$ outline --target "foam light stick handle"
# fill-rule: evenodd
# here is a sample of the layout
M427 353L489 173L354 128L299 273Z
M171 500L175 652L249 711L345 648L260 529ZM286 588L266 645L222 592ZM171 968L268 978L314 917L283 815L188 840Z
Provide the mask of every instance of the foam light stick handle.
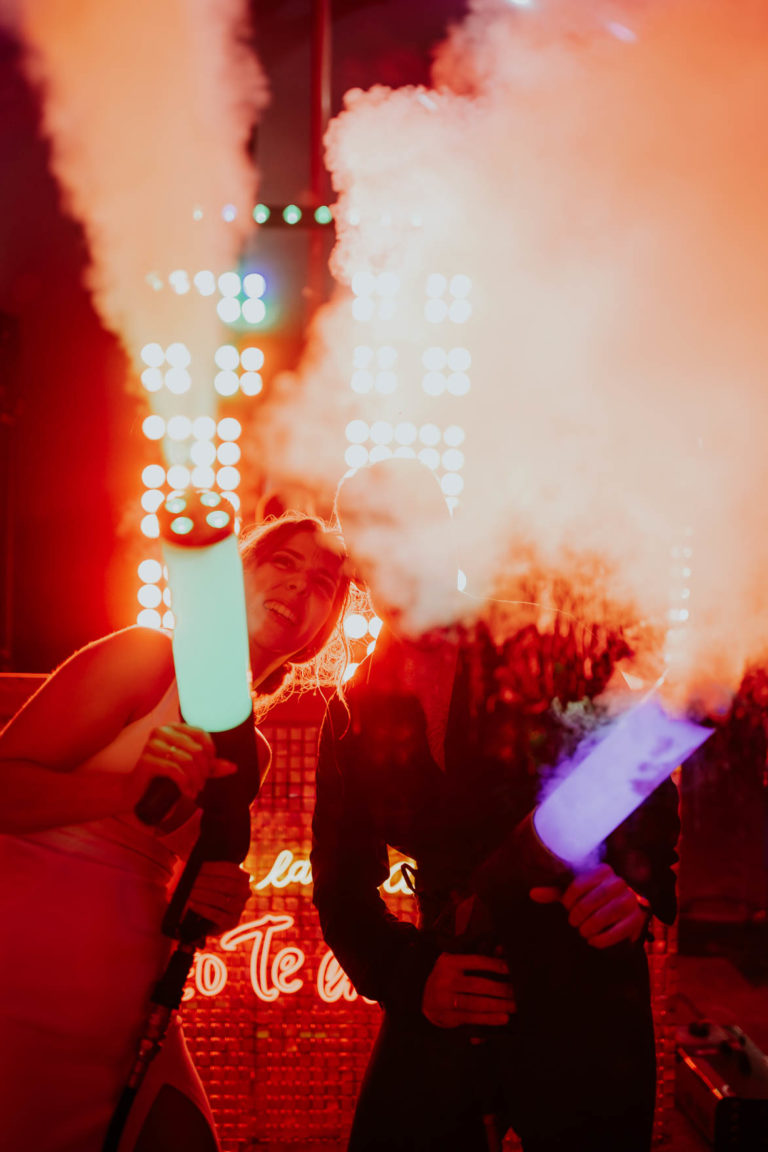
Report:
M172 591L174 616L173 653L182 720L211 733L216 744L218 734L241 728L253 716L250 689L248 635L242 567L233 530L233 518L219 494L211 492L188 492L169 497L160 511L164 558ZM157 823L179 797L179 789L168 777L158 776L152 781L134 811L144 823ZM227 755L217 744L218 756Z

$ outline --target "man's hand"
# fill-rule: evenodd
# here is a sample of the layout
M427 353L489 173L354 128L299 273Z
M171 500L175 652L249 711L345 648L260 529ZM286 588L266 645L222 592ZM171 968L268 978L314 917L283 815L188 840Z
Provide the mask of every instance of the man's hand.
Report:
M423 1015L433 1024L442 1028L452 1028L461 1025L503 1026L508 1022L510 1013L515 1010L515 997L509 981L509 972L505 961L496 957L442 953L438 958L426 982L422 1002Z
M639 939L646 925L649 913L640 903L636 894L606 863L578 875L564 892L552 887L538 887L530 890L530 898L539 903L550 903L560 900L567 910L569 923L576 928L590 946L600 949L606 948L627 940L634 942Z

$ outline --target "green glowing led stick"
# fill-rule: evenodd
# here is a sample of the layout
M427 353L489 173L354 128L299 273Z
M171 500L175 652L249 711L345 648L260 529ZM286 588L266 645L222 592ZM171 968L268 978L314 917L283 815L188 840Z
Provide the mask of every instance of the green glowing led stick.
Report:
M217 492L191 490L171 495L159 511L163 550L172 592L174 617L173 654L183 721L212 733L220 756L236 759L231 753L231 735L243 726L252 727L248 635L242 567L233 528L233 511ZM136 815L146 823L158 823L179 795L175 784L167 777L155 777L136 808Z

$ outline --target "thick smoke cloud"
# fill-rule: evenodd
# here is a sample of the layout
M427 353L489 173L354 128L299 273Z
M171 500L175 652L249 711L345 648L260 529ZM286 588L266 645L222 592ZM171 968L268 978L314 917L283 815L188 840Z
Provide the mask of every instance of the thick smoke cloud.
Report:
M258 445L278 476L298 476L331 489L343 469L344 427L353 418L460 424L466 432L460 533L477 588L487 587L502 557L535 554L542 565L567 566L578 552L585 590L597 571L612 602L629 604L626 620L651 622L661 646L669 619L682 626L678 672L690 688L703 678L734 689L745 661L762 653L768 638L765 430L768 426L768 234L765 205L768 201L768 16L759 0L651 0L643 4L538 3L523 9L495 0L475 0L467 18L435 52L432 89L352 91L327 136L328 158L338 196L337 297L317 318L307 356L297 378L281 381ZM421 388L423 348L430 344L471 349L471 391L465 396L430 397ZM433 272L471 277L472 317L464 324L424 322L425 279ZM349 388L356 346L395 347L399 377L395 393L358 395ZM359 273L395 273L401 284L393 312L360 325L352 321L350 286Z
M235 265L244 235L253 227L250 215L257 179L246 149L251 127L266 98L265 82L247 40L245 0L61 0L3 0L0 19L15 32L24 46L26 71L41 93L43 129L50 142L52 163L66 209L82 224L89 249L88 284L103 322L120 337L135 367L144 343L185 341L192 352L193 391L182 400L174 399L174 410L204 411L212 406L211 365L221 326L211 300L192 290L180 295L169 288L168 277L174 270L223 272ZM233 223L222 220L222 208L229 203L237 210Z

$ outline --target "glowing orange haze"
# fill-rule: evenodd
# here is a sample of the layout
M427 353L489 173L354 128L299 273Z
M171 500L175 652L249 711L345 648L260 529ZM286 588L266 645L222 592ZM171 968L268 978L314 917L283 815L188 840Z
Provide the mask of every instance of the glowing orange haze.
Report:
M275 469L333 487L345 445L339 431L352 418L460 423L466 430L462 531L464 555L471 557L477 587L509 545L533 544L545 560L557 560L566 546L588 549L616 565L607 590L634 599L636 615L665 624L670 601L670 548L692 546L690 590L687 681L710 677L733 687L746 658L762 651L768 638L765 586L768 569L765 438L768 427L768 227L768 14L760 0L680 0L608 5L541 1L524 10L496 0L474 0L470 14L435 53L432 89L352 91L328 135L328 160L339 196L334 270L344 286L359 269L397 272L402 284L395 318L353 325L347 288L319 315L300 381L283 380L259 445ZM467 397L430 398L420 389L422 351L429 344L470 347L472 389ZM353 347L360 343L397 348L401 383L392 396L356 396L349 388ZM423 322L425 279L430 272L471 276L473 317L465 326ZM610 34L607 21L619 22L635 34L635 41Z
M67 209L82 223L90 251L89 286L104 324L120 336L135 366L144 343L185 341L192 352L193 390L183 398L170 397L174 411L198 414L212 408L213 354L222 334L214 303L194 290L182 297L169 290L167 276L175 270L222 272L235 266L244 235L251 230L256 177L246 149L250 127L266 99L265 84L256 61L240 36L248 7L244 0L0 0L0 19L10 24L25 44L27 72L42 90L43 128L51 143L51 160ZM238 209L235 223L225 223L220 213L226 203ZM153 291L147 280L154 273L165 287Z

